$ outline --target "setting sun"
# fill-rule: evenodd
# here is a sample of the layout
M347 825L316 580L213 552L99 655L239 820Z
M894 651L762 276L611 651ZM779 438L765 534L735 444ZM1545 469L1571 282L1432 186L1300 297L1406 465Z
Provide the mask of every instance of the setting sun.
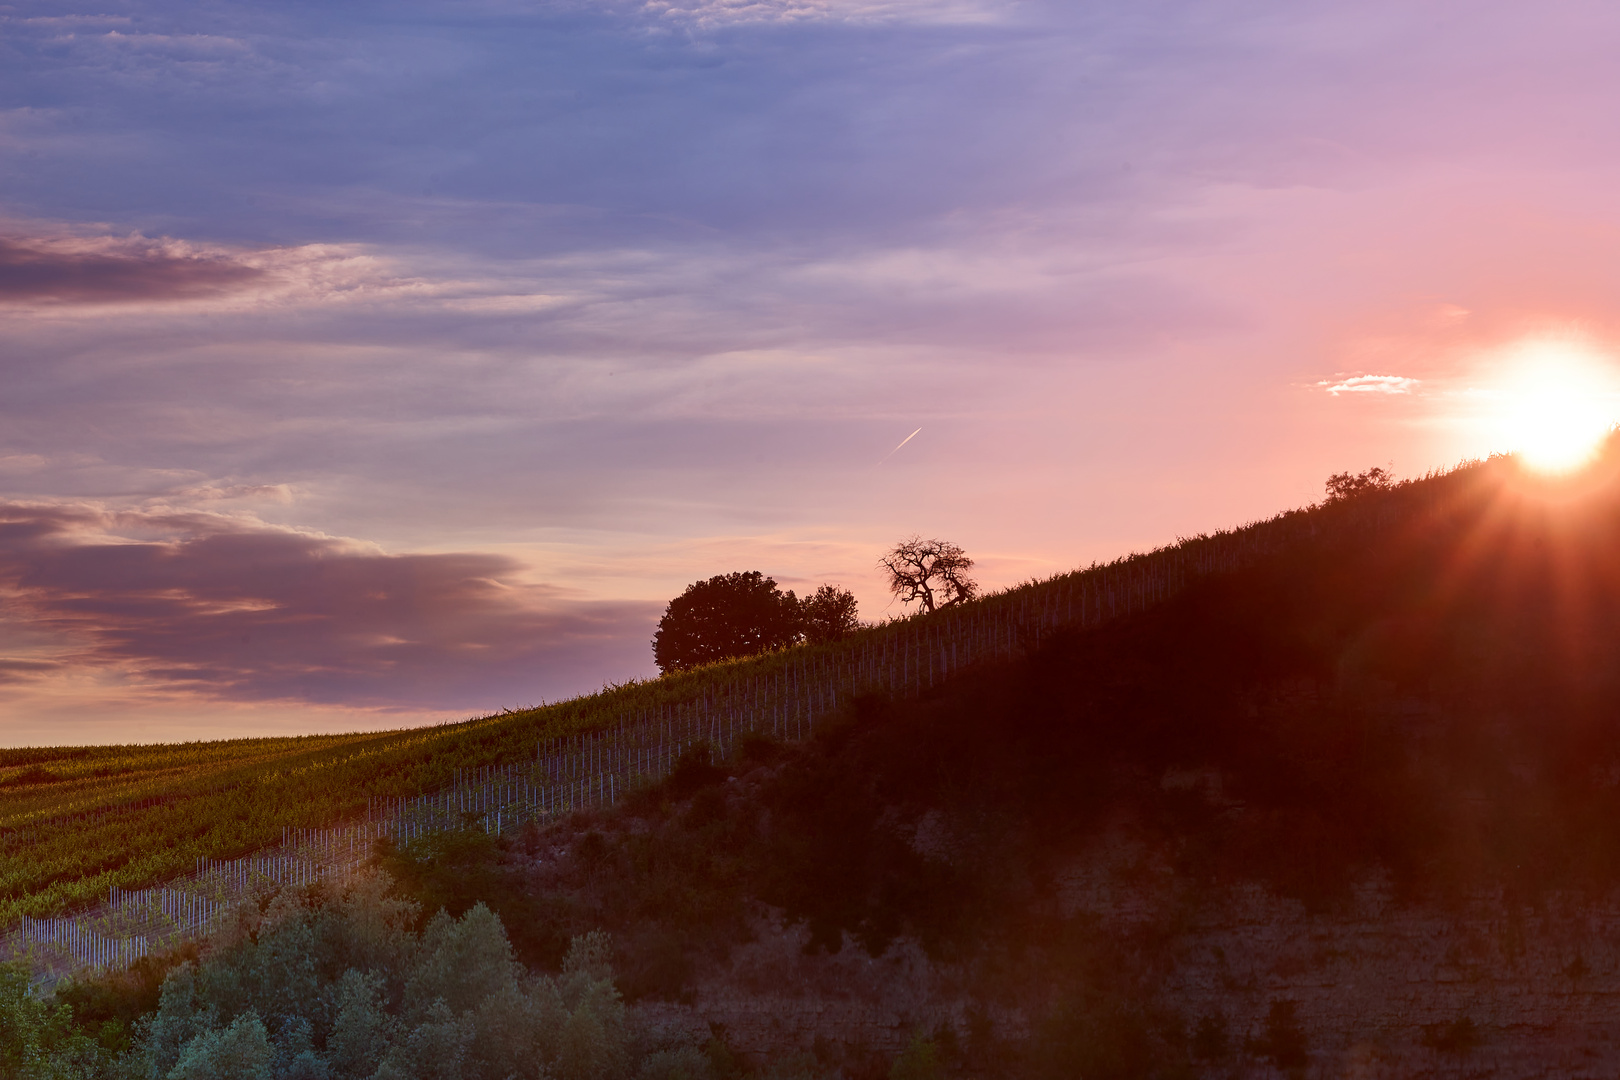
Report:
M1567 471L1587 462L1615 421L1616 377L1612 361L1580 345L1564 342L1541 342L1520 350L1502 389L1503 410L1502 424L1509 450L1520 454L1528 465L1547 472Z

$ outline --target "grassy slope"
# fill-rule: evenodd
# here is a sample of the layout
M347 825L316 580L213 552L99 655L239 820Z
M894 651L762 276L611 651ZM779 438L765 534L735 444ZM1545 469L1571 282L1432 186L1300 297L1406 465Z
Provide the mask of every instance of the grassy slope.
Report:
M103 898L109 886L140 887L192 870L197 857L229 858L278 842L284 827L326 827L363 814L370 796L413 795L449 784L456 770L531 759L537 742L603 726L621 714L668 699L691 699L716 675L711 670L651 684L634 684L540 708L435 727L382 733L147 746L0 750L0 926L21 914L49 915Z

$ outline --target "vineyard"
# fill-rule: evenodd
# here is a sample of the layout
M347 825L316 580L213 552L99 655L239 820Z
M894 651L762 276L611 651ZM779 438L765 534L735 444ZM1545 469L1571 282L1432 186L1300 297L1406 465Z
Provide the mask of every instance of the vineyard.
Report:
M1092 627L1160 602L1201 576L1227 572L1325 533L1373 544L1391 529L1421 530L1428 515L1464 512L1477 503L1489 466L1475 464L1370 497L1315 508L1020 586L939 612L886 622L829 645L805 646L616 687L560 703L425 729L370 734L142 747L0 750L0 919L11 951L56 956L59 964L115 965L221 918L230 898L258 882L300 882L353 869L380 835L406 841L429 830L473 824L501 833L531 820L614 803L623 793L666 776L684 751L700 741L723 757L749 732L798 741L859 694L920 694L964 669L1013 657L1058 629Z

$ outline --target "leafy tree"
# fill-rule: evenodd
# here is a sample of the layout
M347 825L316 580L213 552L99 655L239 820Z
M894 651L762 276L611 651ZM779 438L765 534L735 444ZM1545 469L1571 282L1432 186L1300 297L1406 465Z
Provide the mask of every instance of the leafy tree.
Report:
M157 1009L136 1022L133 1046L108 1048L82 1032L71 1005L34 996L23 964L0 964L0 1077L4 1080L734 1080L743 1075L717 1039L706 1050L689 1038L648 1028L633 1019L614 984L612 940L599 931L574 938L558 976L535 975L518 963L499 917L478 902L457 919L441 911L418 931L419 907L391 896L386 878L366 874L344 885L279 890L263 910L249 902L237 923L195 958L178 963L162 981ZM797 1067L791 1057L768 1076L775 1080L829 1080L827 1070Z
M458 918L440 912L415 934L413 906L390 898L374 883L362 879L336 895L315 890L284 890L239 942L222 946L201 963L182 963L164 982L159 1011L145 1022L129 1064L143 1080L626 1080L633 1074L633 1036L607 960L612 945L603 934L577 938L558 978L533 977L516 962L500 919L480 903Z
M1358 474L1352 474L1348 472L1332 474L1325 483L1328 503L1337 503L1369 492L1384 491L1393 487L1395 482L1393 473L1381 467L1375 467Z
M330 1069L339 1077L372 1077L390 1045L398 1022L384 1010L385 978L350 967L336 984L337 1014L327 1044Z
M800 604L792 591L782 592L775 581L756 571L724 574L690 585L680 596L670 601L653 640L654 658L661 671L667 673L721 660L755 654L797 643L802 637Z
M7 1075L20 1075L24 1067L34 1063L40 1057L40 1045L48 1020L48 1009L29 993L27 967L19 962L0 965L0 1069Z
M442 999L435 999L410 1028L404 1040L396 1044L376 1074L376 1080L462 1080L472 1074L463 1068L463 1060L478 1035L470 1018L456 1015Z
M435 1002L443 1002L458 1016L473 1011L481 1002L505 989L519 974L508 940L499 919L480 902L458 920L441 911L430 920L421 936L414 969L405 984L404 1009L407 1020L416 1020L428 1013Z
M255 1011L251 1010L233 1020L227 1028L204 1031L185 1045L176 1064L166 1075L166 1080L272 1080L274 1052L267 1029Z
M958 545L937 539L924 540L914 535L898 544L881 558L878 565L889 573L889 590L906 604L919 599L925 610L930 612L972 599L977 595L978 586L965 574L975 563Z
M852 592L832 585L822 585L812 595L805 597L801 604L801 614L804 635L809 644L823 644L841 640L861 628L857 616L857 601Z
M12 962L0 964L0 1076L22 1080L52 1080L94 1075L103 1055L93 1041L73 1030L71 1010L65 1005L53 1006L35 997L29 990L29 973L25 964Z

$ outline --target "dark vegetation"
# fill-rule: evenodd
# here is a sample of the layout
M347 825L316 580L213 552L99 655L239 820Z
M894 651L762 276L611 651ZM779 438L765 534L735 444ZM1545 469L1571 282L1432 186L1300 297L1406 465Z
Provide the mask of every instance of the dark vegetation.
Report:
M692 584L668 604L653 639L654 660L662 673L679 672L726 660L769 652L805 642L816 645L839 641L860 629L853 593L827 584L801 601L792 590L782 591L775 580L755 570L720 575Z
M1062 876L1109 829L1125 823L1173 873L1172 886L1188 908L1255 880L1319 910L1343 903L1366 875L1383 875L1403 899L1451 903L1486 885L1531 904L1550 891L1604 893L1620 878L1620 527L1614 452L1578 480L1539 481L1498 460L1407 486L1364 473L1314 512L1314 536L1232 573L1203 578L1162 604L1084 632L1049 634L1015 661L972 670L916 700L861 697L802 746L751 737L726 761L694 747L664 782L635 792L613 813L585 814L496 840L471 827L378 852L414 912L446 911L435 921L398 924L411 943L368 1000L399 1046L470 1029L482 1004L429 1017L426 997L409 998L410 973L454 927L477 925L487 946L500 924L522 969L504 966L523 1001L545 1001L581 969L573 943L588 936L627 1001L680 1000L774 919L802 928L807 953L880 955L902 937L966 973L972 1001L964 1028L922 1033L898 1061L873 1062L829 1052L804 1069L840 1066L850 1076L1142 1077L1227 1067L1241 1056L1299 1074L1312 1052L1292 1001L1275 1000L1260 1032L1231 1032L1220 1015L1187 1017L1162 993L1161 929L1112 937L1062 903ZM133 1026L93 992L74 990L78 1020L39 1021L62 1046L73 1031L108 1046ZM345 961L318 962L307 1048L330 1059ZM683 1076L722 1076L741 1067L720 1042L681 1047ZM242 939L233 979L256 979L277 954L257 929ZM1467 1017L1424 1033L1433 1050L1467 1054L1480 1035ZM288 1059L292 1026L261 1011L245 1037ZM302 900L264 925L316 925L320 904ZM1033 1020L1016 1040L987 1018L1010 1004ZM221 1040L248 1021L224 1008L208 1021ZM624 1063L653 1053L625 1035ZM150 1055L154 1020L134 1044Z
M739 656L746 656L782 648L797 642L802 635L799 601L792 591L783 592L775 581L756 570L719 575L691 585L669 603L653 639L654 660L662 672L678 671Z
M171 957L155 1001L140 987L146 1009L131 1038L111 1020L93 1037L97 995L117 992L114 985L69 988L53 1006L23 993L26 975L18 966L0 967L0 1063L7 1078L165 1078L169 1080L630 1080L694 1080L712 1076L711 1055L701 1043L664 1041L632 1027L613 982L605 936L588 933L572 941L556 975L536 975L515 962L502 923L479 903L455 919L442 911L425 920L417 904L388 895L384 877L363 877L340 891L318 887L280 890L240 909L236 923L200 959Z
M830 644L845 639L857 631L861 625L857 616L857 602L852 592L829 584L824 584L800 602L801 623L805 641L812 645Z
M1375 492L1387 491L1395 486L1396 480L1391 472L1381 467L1375 467L1358 474L1347 472L1332 474L1325 483L1327 502L1332 503Z

